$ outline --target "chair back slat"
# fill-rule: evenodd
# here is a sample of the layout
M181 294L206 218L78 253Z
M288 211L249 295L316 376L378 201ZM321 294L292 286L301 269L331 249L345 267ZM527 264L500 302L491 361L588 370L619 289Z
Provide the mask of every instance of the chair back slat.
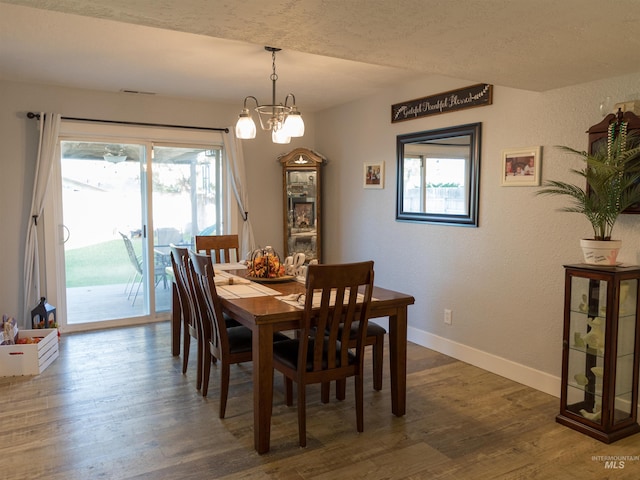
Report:
M349 366L349 353L347 347L352 323L359 321L358 339L355 348L357 363L361 364L360 360L364 346L374 274L372 261L335 265L309 265L302 328L300 336L299 362L306 362L310 340L314 338L312 357L312 371L317 372L328 369L345 368Z
M239 239L237 234L229 235L213 235L195 236L195 242L196 252L200 253L205 252L212 257L213 263L231 263L240 261L239 252Z

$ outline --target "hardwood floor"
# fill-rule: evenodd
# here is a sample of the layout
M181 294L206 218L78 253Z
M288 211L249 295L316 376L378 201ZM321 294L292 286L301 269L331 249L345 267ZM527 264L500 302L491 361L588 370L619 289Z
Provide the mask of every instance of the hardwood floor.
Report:
M308 388L308 447L298 448L296 408L284 406L281 375L276 375L270 454L260 456L253 449L251 363L232 367L227 419L218 419L218 371L213 366L209 397L204 400L195 389L195 347L192 351L188 375L181 375L181 357L171 357L169 323L63 335L58 359L40 376L0 378L0 479L84 480L93 479L351 479L356 478L379 479L640 479L640 434L608 446L554 422L560 404L558 399L411 343L408 350L407 413L402 419L391 416L387 362L382 392L372 390L371 355L367 355L367 379L365 385L365 432L356 433L352 380L347 383L347 400L322 405L318 388ZM624 461L624 468L605 468L605 461L594 456L634 456Z

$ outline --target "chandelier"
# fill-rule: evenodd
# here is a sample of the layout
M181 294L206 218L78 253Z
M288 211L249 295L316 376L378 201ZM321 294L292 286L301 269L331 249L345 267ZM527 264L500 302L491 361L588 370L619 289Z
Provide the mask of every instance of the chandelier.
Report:
M260 105L256 97L252 96L245 97L244 104L235 128L237 138L244 139L253 139L256 135L256 126L247 106L247 101L251 98L256 104L255 110L258 114L262 130L272 131L272 141L276 143L285 144L289 143L292 137L302 137L304 133L304 123L295 103L295 97L291 92L286 96L284 104L276 104L276 83L277 79L275 59L279 48L264 46L265 50L272 53L272 73L270 77L272 84L272 100L271 104ZM292 105L287 105L291 98Z

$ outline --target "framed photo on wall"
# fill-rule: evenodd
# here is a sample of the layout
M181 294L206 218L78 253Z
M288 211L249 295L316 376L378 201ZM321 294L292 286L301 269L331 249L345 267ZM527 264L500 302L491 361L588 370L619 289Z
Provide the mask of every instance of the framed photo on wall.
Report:
M369 188L380 189L384 188L384 162L370 163L364 163L363 188Z
M541 156L541 146L525 148L508 150L503 151L502 164L502 175L501 182L502 186L540 186Z

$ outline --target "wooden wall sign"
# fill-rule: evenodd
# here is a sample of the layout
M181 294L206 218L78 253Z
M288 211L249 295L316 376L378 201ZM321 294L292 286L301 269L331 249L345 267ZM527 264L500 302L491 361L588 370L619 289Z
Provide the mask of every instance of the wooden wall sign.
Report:
M391 122L394 123L447 112L488 105L492 105L492 85L486 84L479 84L430 96L408 101L401 103L392 105L391 110Z

